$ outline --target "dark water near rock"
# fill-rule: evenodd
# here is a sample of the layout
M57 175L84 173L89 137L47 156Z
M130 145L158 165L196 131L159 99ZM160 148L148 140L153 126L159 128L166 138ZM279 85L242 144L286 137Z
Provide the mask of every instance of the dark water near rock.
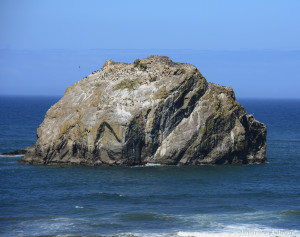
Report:
M300 100L278 100L240 99L239 102L260 121L266 123L268 130L268 146L267 155L270 163L261 165L240 165L184 167L171 166L125 167L51 167L18 165L16 161L22 157L0 156L0 236L80 236L84 235L109 236L300 236ZM34 144L36 127L41 123L48 108L60 98L54 97L0 97L0 153L14 150Z

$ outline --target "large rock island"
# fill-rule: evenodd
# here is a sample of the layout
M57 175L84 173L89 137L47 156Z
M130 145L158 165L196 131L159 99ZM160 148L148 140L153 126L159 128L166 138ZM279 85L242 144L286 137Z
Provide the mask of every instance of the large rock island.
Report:
M62 99L49 109L43 122L37 130L37 140L33 149L29 149L20 163L27 164L41 164L45 165L62 164L97 165L101 166L108 165L143 165L148 163L193 165L204 164L262 163L266 161L265 155L266 149L266 129L265 125L255 120L252 115L247 115L245 110L236 100L232 89L207 82L197 68L189 64L175 63L168 57L156 56L151 56L142 60L136 59L133 64L119 63L108 60L102 68L68 88Z

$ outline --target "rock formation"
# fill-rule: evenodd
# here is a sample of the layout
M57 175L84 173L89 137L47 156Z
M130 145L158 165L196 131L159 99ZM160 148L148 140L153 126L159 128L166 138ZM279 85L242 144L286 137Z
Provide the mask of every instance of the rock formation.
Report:
M67 164L94 165L140 165L151 163L174 165L179 164L185 165L243 163L261 163L266 162L265 154L266 150L266 127L251 115L247 115L245 110L236 100L232 89L207 82L196 67L189 64L175 63L168 57L156 56L151 56L142 60L136 59L133 64L119 63L108 60L101 69L88 76L67 89L62 99L49 109L43 122L37 130L37 139L34 149L30 149L19 163L26 164Z
M29 147L22 149L20 149L13 151L3 153L2 155L23 155L30 150L34 149L34 146L29 146Z

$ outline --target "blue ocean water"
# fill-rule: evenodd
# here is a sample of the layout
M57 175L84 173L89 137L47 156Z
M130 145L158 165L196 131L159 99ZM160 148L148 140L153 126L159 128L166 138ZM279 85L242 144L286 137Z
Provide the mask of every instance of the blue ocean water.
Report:
M259 165L213 165L184 167L176 166L112 167L23 166L16 163L20 156L0 156L0 236L205 236L300 236L300 100L238 99L241 104L260 121L265 123L268 129L268 143L267 156L270 163ZM46 110L60 98L56 97L2 97L0 99L0 153L14 150L34 144L36 128L43 120Z

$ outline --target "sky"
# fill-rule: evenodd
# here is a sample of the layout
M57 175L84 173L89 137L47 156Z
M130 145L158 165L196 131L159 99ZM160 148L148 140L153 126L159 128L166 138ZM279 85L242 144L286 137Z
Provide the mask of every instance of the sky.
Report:
M218 84L232 86L238 97L300 98L300 30L300 0L294 0L191 0L158 0L147 1L127 0L104 1L98 0L0 0L0 94L57 95L62 95L66 88L90 73L101 68L104 62L111 58L116 61L132 62L136 58L140 58L155 54L171 56L174 61L188 62L198 67L207 80Z

